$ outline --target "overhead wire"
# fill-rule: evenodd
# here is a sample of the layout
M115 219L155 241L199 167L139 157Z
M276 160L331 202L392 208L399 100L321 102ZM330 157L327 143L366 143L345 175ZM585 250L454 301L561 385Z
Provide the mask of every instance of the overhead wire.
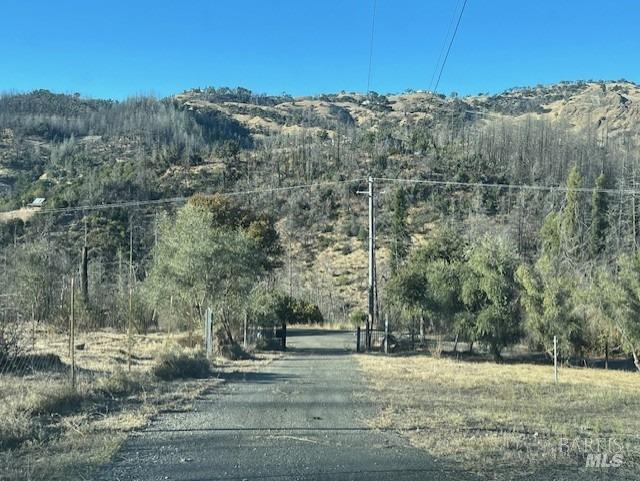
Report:
M581 187L553 186L547 186L531 184L486 183L423 179L389 178L391 177L377 177L373 180L384 182L392 182L422 184L445 186L504 189L557 192L565 192L570 191L574 192L593 193L595 192L618 195L640 195L640 190L634 189L585 188Z
M377 0L373 0L373 7L371 29L370 35L369 54L368 70L367 81L367 91L366 89L367 96L370 92L371 76L372 71L373 49L374 43L375 25L377 5Z
M447 62L452 46L458 32L460 25L468 0L464 0L454 31L449 43L444 59L441 66L440 71L433 91L437 91L441 78L443 72Z
M174 197L150 200L131 200L106 204L97 204L45 209L34 211L35 214L57 214L77 212L102 210L134 207L133 208L157 205L183 203L189 200L192 196L182 196L178 197ZM366 178L358 178L336 181L330 181L302 184L288 186L264 188L259 188L247 190L213 192L212 194L219 194L227 196L239 196L257 194L264 194L314 188L349 183L363 182Z
M431 91L439 67L442 61L447 43L447 39L450 37L454 24L461 0L457 0L451 19L444 38L442 44L432 75L431 79L429 83L429 91Z

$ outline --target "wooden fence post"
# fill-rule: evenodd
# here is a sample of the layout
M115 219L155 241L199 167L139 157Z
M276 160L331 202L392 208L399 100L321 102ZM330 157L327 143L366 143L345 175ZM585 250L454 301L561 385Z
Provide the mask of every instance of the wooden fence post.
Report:
M557 340L557 336L554 336L554 381L557 385L558 381L558 365Z
M388 354L389 344L389 326L388 317L386 313L385 314L385 333L384 346L384 350L385 354Z
M205 343L204 341L205 347L206 357L210 360L212 356L212 337L213 327L212 312L211 308L207 308L205 315Z
M75 390L76 386L76 376L75 353L75 294L74 279L72 276L71 281L71 301L70 324L70 336L69 343L71 363L71 381L72 389Z
M248 317L247 312L245 309L244 316L243 335L243 348L246 349L247 347L247 337L248 321Z
M283 321L282 328L282 350L285 351L286 351L286 339L287 335L286 330L287 332L286 325Z
M361 330L360 326L357 326L356 331L356 352L359 353L360 351Z

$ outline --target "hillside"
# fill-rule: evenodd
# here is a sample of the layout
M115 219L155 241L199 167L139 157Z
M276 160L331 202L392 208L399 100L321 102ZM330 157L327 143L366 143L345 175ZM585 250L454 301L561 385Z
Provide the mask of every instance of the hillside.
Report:
M562 186L570 167L577 164L588 186L598 174L606 170L612 187L635 185L640 139L640 85L625 81L607 82L571 82L527 88L517 88L495 95L447 96L418 91L391 95L343 93L304 97L256 95L245 89L193 89L165 99L134 98L121 102L90 99L41 91L0 97L0 248L38 236L63 236L65 248L76 252L87 223L93 263L113 264L117 252L126 250L128 213L123 209L35 217L25 206L36 197L45 197L47 209L189 196L199 192L241 191L364 178L370 174L380 177ZM337 316L366 305L366 201L355 195L359 183L338 183L329 186L242 197L242 201L275 216L286 251L278 281L285 287L289 285ZM550 204L538 199L519 228L514 223L513 199L483 194L480 199L470 190L444 195L426 186L408 187L409 230L415 244L429 234L438 220L451 215L471 233L495 224L518 232L524 257L537 249L536 240L523 240L538 228ZM392 247L392 195L398 186L389 186L388 195L379 201L380 276L387 276ZM141 231L136 253L141 277L153 240L156 209L139 209Z
M466 121L484 121L489 122L521 120L527 118L563 123L578 132L588 129L607 129L609 135L638 134L637 126L640 119L640 85L625 81L609 82L577 82L527 88L515 88L497 95L482 95L463 97L440 95L421 91L398 94L368 96L355 93L345 93L296 98L276 97L254 98L256 97L226 99L224 95L208 89L194 89L175 96L176 100L194 110L210 109L222 112L246 126L255 135L294 134L303 129L313 132L323 128L335 132L338 125L355 125L362 128L375 127L382 122L390 122L400 126L410 126L418 123L444 121L452 115L456 117L462 116Z

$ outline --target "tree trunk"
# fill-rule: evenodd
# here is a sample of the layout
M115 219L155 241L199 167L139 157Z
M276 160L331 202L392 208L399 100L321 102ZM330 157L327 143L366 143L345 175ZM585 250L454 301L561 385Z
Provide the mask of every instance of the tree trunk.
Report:
M420 344L424 346L425 340L425 322L424 315L420 315L420 323L419 327L420 331Z
M87 247L83 246L82 250L81 261L81 287L84 304L88 306L88 254Z
M474 341L470 341L469 344L469 346L468 353L471 354L473 353L473 349Z
M634 364L638 371L640 371L640 360L635 350L633 352Z
M497 346L491 346L491 351L493 355L495 363L496 362L501 362L502 360L501 351L499 347Z
M458 334L456 334L454 342L453 351L455 353L457 353L458 340L459 338Z

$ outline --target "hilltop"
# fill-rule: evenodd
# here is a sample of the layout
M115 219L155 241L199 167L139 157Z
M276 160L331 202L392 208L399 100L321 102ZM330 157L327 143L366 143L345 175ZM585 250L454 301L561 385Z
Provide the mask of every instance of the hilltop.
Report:
M588 129L607 129L609 135L637 134L637 124L640 119L640 85L622 80L606 82L566 82L545 86L514 88L496 95L448 96L422 91L409 91L404 93L382 95L376 94L344 93L293 98L285 96L256 96L245 90L193 89L174 96L176 100L192 110L211 109L228 115L247 127L255 135L294 134L302 129L312 131L322 129L333 131L340 125L355 125L359 127L375 127L382 122L391 122L403 127L423 123L444 121L451 116L469 121L499 122L529 118L562 123L577 131Z
M257 95L244 88L196 88L162 99L140 97L118 102L42 91L0 96L0 246L50 232L66 232L65 248L72 249L83 237L84 220L95 235L91 237L92 262L113 263L117 251L126 249L127 213L121 209L86 216L80 211L67 216L32 217L34 212L24 207L36 197L45 197L47 209L186 196L201 192L237 191L364 178L370 174L380 177L562 185L571 165L578 165L588 186L603 169L613 187L634 184L640 138L640 85L622 81L567 82L551 85L512 89L496 95L448 96L421 91L385 95L377 94L340 93L303 97ZM366 203L353 195L359 186L345 183L257 198L242 198L275 217L288 253L279 279L336 314L364 306L366 295ZM410 234L415 243L428 236L437 218L454 214L472 235L479 225L506 225L507 230L522 229L513 223L513 202L484 196L480 200L469 192L439 197L426 187L408 188ZM381 200L379 219L381 277L386 275L391 246L392 203L389 196ZM135 257L147 259L155 230L152 216L141 223L144 234ZM537 200L525 223L530 233L539 227L546 207ZM522 241L523 256L536 249L536 240ZM485 221L472 220L481 214Z

